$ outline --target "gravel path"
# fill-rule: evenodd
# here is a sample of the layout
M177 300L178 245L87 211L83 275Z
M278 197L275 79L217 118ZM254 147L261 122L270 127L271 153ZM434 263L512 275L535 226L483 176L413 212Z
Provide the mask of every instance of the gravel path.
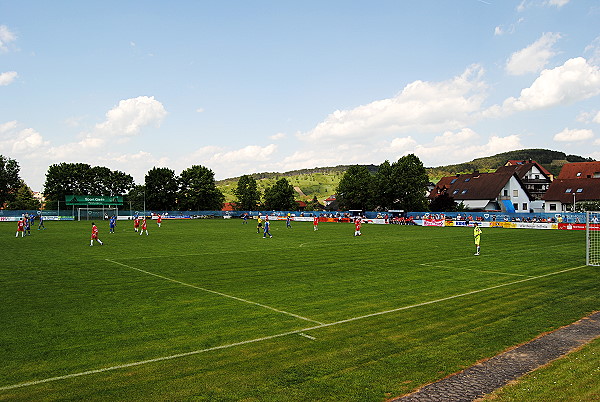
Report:
M427 385L412 393L392 400L394 401L410 402L441 401L472 401L485 395L501 387L525 374L566 354L600 336L600 312L596 312L572 324L537 338L514 349L502 353L490 359L434 383Z

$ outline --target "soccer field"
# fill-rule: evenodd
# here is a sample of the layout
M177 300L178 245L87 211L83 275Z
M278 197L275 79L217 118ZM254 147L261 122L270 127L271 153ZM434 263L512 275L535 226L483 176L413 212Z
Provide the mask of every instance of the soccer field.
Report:
M108 234L108 222L97 222L104 246L89 247L90 222L46 222L47 230L32 230L32 236L15 239L16 223L0 223L1 252L0 273L0 399L39 400L67 399L304 401L309 400L380 401L400 395L548 331L574 321L599 308L598 296L599 268L585 266L585 232L572 231L483 228L481 256L474 256L472 228L435 228L389 225L363 225L361 237L353 237L353 224L321 223L316 233L310 223L296 222L287 230L284 222L272 222L272 239L257 234L255 221L234 220L163 221L161 229L149 221L149 236L136 234L130 222L119 221L115 234Z

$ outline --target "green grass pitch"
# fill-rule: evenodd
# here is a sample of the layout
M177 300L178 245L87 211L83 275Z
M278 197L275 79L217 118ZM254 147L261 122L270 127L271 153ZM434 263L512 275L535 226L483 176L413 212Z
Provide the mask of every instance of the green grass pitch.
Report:
M403 394L541 334L572 322L598 309L599 269L585 266L585 233L563 231L483 228L481 256L474 256L472 229L363 225L362 237L353 237L353 224L321 223L316 233L310 223L296 222L287 230L284 222L272 222L272 240L256 233L256 221L224 220L164 221L161 228L149 221L149 236L135 234L131 222L119 221L115 235L108 233L108 222L97 222L104 245L89 246L90 222L46 222L47 230L32 230L32 236L15 239L16 223L0 223L0 362L0 400L52 400L59 399L304 401L311 400L380 401Z

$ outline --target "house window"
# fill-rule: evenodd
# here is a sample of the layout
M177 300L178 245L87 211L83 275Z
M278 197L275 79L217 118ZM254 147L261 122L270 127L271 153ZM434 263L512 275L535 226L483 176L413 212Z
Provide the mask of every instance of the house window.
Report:
M456 178L454 179L450 182L450 184L454 184L457 180Z
M567 188L565 191L565 193L571 193L572 191L572 189L571 188Z
M466 194L468 190L466 189L464 190L463 190L461 194Z
M576 193L582 193L583 189L584 188L578 188L576 191Z
M576 175L576 177L580 177L582 173L580 172L579 171Z
M557 205L555 204L549 204L549 210L552 211L556 211L557 209Z
M503 196L508 197L509 193L507 189L504 189L503 192Z
M461 190L456 189L458 190L454 190L453 193L453 195L458 194L458 192Z
M515 211L518 210L518 203L513 203L513 208L514 206Z
M539 179L540 177L537 173L535 176L535 179Z
M519 190L513 190L513 197L517 197L519 196L518 191Z
M470 178L467 178L463 181L465 182L469 182L470 180Z
M528 207L528 204L527 203L523 203L522 206L522 210L527 211Z

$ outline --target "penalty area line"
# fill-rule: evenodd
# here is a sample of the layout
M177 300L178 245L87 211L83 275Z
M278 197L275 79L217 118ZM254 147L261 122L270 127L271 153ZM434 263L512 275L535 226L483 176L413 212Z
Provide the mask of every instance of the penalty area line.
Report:
M100 373L152 363L171 360L217 350L221 350L278 338L290 335L298 335L309 338L310 336L303 334L308 331L329 327L359 320L428 305L442 302L512 285L563 273L587 267L587 265L583 265L567 269L534 277L523 279L465 293L403 307L346 319L339 321L291 331L264 337L198 350L172 355L114 366L49 378L21 383L0 387L0 391L8 390L30 386L67 379Z
M157 274L109 259L105 259L105 260L115 264L153 276L175 283L213 294L232 299L245 303L254 305L296 318L306 321L318 324L324 324L321 322L314 320L289 312L256 302L220 292L187 283L181 281Z

